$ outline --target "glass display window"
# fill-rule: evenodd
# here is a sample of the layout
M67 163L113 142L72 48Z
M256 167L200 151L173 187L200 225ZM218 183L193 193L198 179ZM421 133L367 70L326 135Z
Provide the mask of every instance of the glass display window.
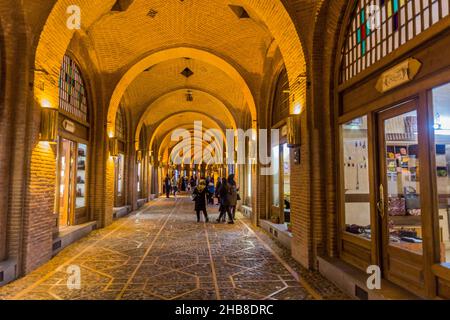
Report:
M291 181L290 174L291 176L290 150L287 145L288 144L283 144L283 150L282 148L283 158L283 197L284 205L283 203L284 213L284 222L287 223L291 222L290 215L291 202L290 193L290 187Z
M62 227L76 224L77 216L77 211L86 208L87 176L87 166L88 148L86 144L76 142L60 137L59 140L58 163L58 183L59 187L57 191L58 194L57 199L58 204L57 208L59 215L59 226Z
M439 232L440 252L441 262L450 263L450 179L449 175L450 165L450 83L434 89L433 88L432 95L434 122L435 160L435 168L434 168L436 179L437 201L439 228Z
M272 205L275 207L280 207L280 175L279 171L280 161L280 149L279 145L277 145L272 148L272 166L273 170L272 181Z
M418 139L417 110L413 110L384 120L384 134L386 181L388 231L389 245L418 254L422 254L423 250L422 241L422 217L419 176L420 174L420 161Z
M363 116L346 123L341 126L342 167L344 191L344 209L345 231L354 235L368 239L371 239L371 209L369 193L369 165L368 142L368 131L367 116Z
M87 145L79 143L78 146L77 171L76 169L77 174L76 187L76 208L84 208L86 205L86 172L87 150Z

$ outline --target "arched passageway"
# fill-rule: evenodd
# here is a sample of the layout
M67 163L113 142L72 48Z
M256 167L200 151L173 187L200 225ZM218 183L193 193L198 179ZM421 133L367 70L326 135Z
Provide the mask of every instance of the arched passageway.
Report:
M322 273L349 290L357 285L352 275L335 279L332 270L364 272L368 266L379 266L385 280L423 297L447 297L450 274L445 264L449 260L447 150L448 59L449 5L448 0L413 1L390 0L371 7L366 0L196 0L174 1L119 0L57 0L44 2L2 0L0 10L0 286L23 276L22 291L11 285L12 297L34 297L44 281L58 278L48 260L60 253L54 265L63 266L74 259L68 246L77 241L83 270L111 281L99 290L101 297L124 299L141 297L172 298L300 298L341 297L340 291L330 284L332 293L324 292L309 280ZM207 190L211 222L195 224L194 203L189 199L194 191ZM232 221L235 208L238 212L236 223L228 226L216 221L219 207ZM52 287L42 291L44 296L73 297ZM45 264L42 282L25 276ZM131 255L139 262L133 267L115 261ZM220 186L219 178L235 175L228 187ZM179 190L178 198L166 199L167 191ZM269 249L274 238L282 251ZM107 269L94 254L111 264ZM92 297L88 287L79 294ZM380 12L378 27L372 17ZM166 293L176 286L174 295Z

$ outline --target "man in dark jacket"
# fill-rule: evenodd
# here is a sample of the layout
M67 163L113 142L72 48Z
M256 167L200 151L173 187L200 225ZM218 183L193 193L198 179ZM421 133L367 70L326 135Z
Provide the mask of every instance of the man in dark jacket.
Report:
M205 180L201 180L198 186L194 189L193 194L194 199L195 203L195 209L197 216L197 222L200 222L200 211L202 211L204 215L205 219L205 222L209 222L209 220L206 207L206 201L207 191L206 184Z

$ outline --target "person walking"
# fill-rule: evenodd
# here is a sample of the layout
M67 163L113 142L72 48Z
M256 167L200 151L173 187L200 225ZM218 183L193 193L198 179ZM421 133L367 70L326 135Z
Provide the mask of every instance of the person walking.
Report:
M194 176L191 176L190 183L191 190L193 191L196 185L196 182Z
M228 197L228 201L231 214L232 214L233 220L235 220L237 202L238 200L238 189L237 185L235 181L235 176L234 174L230 174L228 178L228 184L229 188Z
M209 222L206 205L207 189L206 182L205 180L201 180L198 186L194 188L193 195L193 201L195 201L195 209L197 216L197 220L198 224L201 220L201 217L200 212L202 211L204 215L205 221L206 223Z
M209 183L207 183L208 195L208 204L214 205L214 201L215 189L214 181L213 179L209 179Z
M218 177L217 183L215 189L215 196L218 200L218 204L220 207L220 193L219 193L222 183L222 178ZM220 208L219 206L219 210L220 212Z
M178 191L178 183L175 175L174 175L171 182L173 194L176 199L176 195Z
M166 198L170 198L171 188L171 179L170 179L168 174L167 173L164 183L165 191L166 194Z
M227 179L223 178L221 187L219 192L220 196L220 214L218 219L217 220L218 223L223 222L221 221L225 222L226 216L228 213L229 224L234 224L234 220L230 209L230 204L229 200L230 200L229 194L231 191L229 186L227 182Z

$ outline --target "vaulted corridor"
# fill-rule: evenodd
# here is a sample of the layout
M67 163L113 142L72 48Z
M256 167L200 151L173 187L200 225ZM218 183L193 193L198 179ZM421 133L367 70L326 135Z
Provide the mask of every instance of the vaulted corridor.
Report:
M176 199L161 199L104 229L93 232L90 236L69 247L48 263L19 281L0 289L0 299L140 299L150 300L157 299L209 300L286 299L334 299L347 298L336 287L316 273L307 271L294 262L285 251L278 247L262 233L254 230L247 219L240 217L235 225L196 223L192 202L186 196ZM69 275L67 271L70 266L79 266L81 270L81 290L68 290L67 283ZM210 207L211 217L215 219L217 207Z
M373 300L406 299L450 299L450 54L450 0L0 0L0 299L214 300L277 300L350 299ZM197 216L208 207L210 221L197 223ZM216 222L220 210L227 223Z

